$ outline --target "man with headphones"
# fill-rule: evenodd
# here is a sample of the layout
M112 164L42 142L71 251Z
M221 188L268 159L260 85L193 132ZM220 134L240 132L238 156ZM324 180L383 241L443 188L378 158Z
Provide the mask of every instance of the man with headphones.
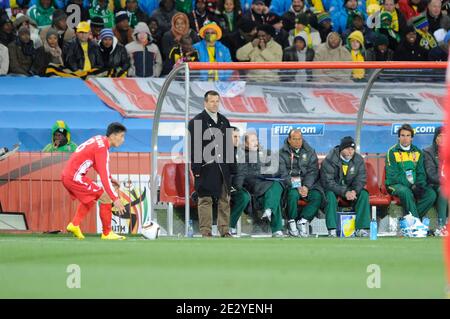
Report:
M427 183L424 162L424 156L422 150L412 144L414 133L414 129L408 124L403 124L398 131L399 142L390 148L386 154L385 165L386 178L385 183L388 192L392 195L399 197L402 206L405 214L411 213L415 218L422 218L433 205L437 195Z

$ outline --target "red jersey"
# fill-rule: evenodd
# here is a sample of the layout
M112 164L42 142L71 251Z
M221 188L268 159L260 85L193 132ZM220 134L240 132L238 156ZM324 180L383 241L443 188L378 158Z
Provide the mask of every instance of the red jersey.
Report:
M91 167L98 173L104 189L113 202L118 199L118 195L115 191L111 181L111 176L109 170L109 142L106 136L102 136L98 135L98 136L93 137L77 147L76 151L71 156L63 171L62 176L63 179L68 179L81 184L85 184L85 176Z

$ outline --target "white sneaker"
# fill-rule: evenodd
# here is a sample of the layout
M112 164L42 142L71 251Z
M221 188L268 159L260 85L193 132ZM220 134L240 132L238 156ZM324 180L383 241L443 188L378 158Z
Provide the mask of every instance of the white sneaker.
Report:
M440 226L440 227L436 229L434 233L436 235L434 236L441 237L447 237L448 235L448 231L446 226Z
M236 238L240 237L237 232L237 229L235 228L231 228L230 226L230 232L231 236Z
M367 230L363 229L358 229L356 232L356 237L369 237L369 232Z
M309 237L309 221L303 218L301 220L297 221L297 226L299 233L300 237Z
M272 236L274 238L284 238L285 236L282 231L277 231L273 233Z
M328 237L332 237L333 238L337 237L336 229L332 229L328 231Z
M264 212L261 218L263 220L267 220L265 221L271 222L271 220L272 210L269 208L267 208Z
M288 221L288 232L289 236L296 237L300 236L299 235L299 233L297 229L296 223L294 219L292 219Z

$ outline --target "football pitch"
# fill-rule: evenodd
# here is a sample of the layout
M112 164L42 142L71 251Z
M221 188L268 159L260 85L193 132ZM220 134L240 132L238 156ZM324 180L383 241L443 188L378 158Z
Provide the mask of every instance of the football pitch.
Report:
M442 240L438 238L412 239L400 238L379 238L376 242L366 239L312 238L304 239L282 238L228 238L194 239L178 238L160 238L154 241L144 240L140 237L132 237L124 241L101 241L98 236L89 236L83 242L67 235L22 235L0 234L0 298L235 298L444 298L445 276L442 252ZM76 281L81 288L70 288Z

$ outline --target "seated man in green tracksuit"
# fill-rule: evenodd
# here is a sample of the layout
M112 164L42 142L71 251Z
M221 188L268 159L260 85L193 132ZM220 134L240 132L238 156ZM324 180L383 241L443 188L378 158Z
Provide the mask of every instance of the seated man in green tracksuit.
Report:
M273 171L271 164L269 150L265 155L262 151L259 145L258 138L255 132L247 132L244 137L245 144L243 151L242 148L238 154L237 175L233 182L233 187L240 191L243 187L260 202L264 212L262 218L270 222L273 237L284 237L282 230L281 201L281 197L283 193L283 185L281 180L277 182L277 178L273 177L277 175L277 170Z
M355 152L355 142L351 136L342 137L340 144L331 150L322 163L320 172L321 183L324 188L327 202L325 211L326 217L326 223L329 233L329 237L336 237L336 230L338 202L337 196L341 197L345 200L349 201L356 213L356 236L361 237L368 237L369 234L367 230L370 228L370 214L369 193L363 188L366 184L366 170L364 160L361 155Z
M385 168L386 176L385 185L389 193L399 197L402 206L405 214L411 213L415 218L422 218L433 205L436 199L436 194L431 187L427 186L423 152L419 148L412 144L414 133L413 128L408 124L403 124L398 131L399 142L390 148L386 154L385 163Z
M323 202L323 191L319 182L319 171L318 158L315 150L304 140L300 130L295 129L290 131L288 137L279 152L279 173L284 182L287 192L288 228L288 235L295 237L308 237L309 233L309 223L316 215ZM298 203L299 199L304 199L308 204L301 210L301 219L298 219Z
M437 127L435 132L432 145L428 147L423 150L424 156L424 164L427 177L427 182L433 189L436 193L437 197L435 205L438 215L438 229L436 229L435 234L437 236L445 236L448 234L448 230L446 229L446 225L448 210L448 200L440 190L440 181L439 160L439 146L441 145L443 138L442 131L442 127Z
M230 206L231 210L230 217L230 234L234 237L238 237L237 230L237 223L240 217L245 209L248 205L251 199L250 195L245 188L236 189L233 185L230 194ZM234 150L236 162L237 164L239 161L238 157L239 155L238 150L240 139L240 132L239 128L232 126L233 131L232 135L233 139ZM236 184L237 173L231 176L232 180L232 185Z

